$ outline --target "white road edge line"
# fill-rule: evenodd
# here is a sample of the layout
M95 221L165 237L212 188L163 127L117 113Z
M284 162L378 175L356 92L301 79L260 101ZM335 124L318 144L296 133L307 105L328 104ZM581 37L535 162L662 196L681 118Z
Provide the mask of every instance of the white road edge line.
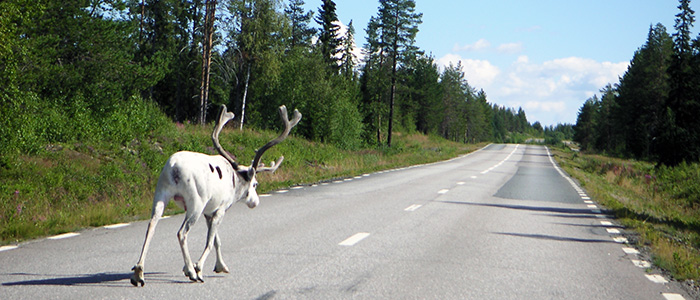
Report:
M639 254L640 252L634 248L627 247L623 247L622 250L627 254Z
M352 246L356 244L370 235L370 233L362 232L355 234L339 243L338 245L345 246Z
M131 225L128 223L119 223L117 224L106 225L102 227L104 228L109 229L115 229L125 227Z
M81 235L79 233L71 232L68 233L66 233L54 236L49 237L46 239L53 240L57 240L69 238Z
M16 249L20 246L16 245L7 245L5 246L0 246L0 252L12 250Z
M645 274L646 277L651 281L655 283L657 283L664 284L669 282L661 275L655 274Z
M674 293L662 293L662 296L667 300L685 300L685 299L682 295Z
M647 261L641 260L637 260L631 259L632 263L637 267L642 268L649 268L651 267L651 263Z

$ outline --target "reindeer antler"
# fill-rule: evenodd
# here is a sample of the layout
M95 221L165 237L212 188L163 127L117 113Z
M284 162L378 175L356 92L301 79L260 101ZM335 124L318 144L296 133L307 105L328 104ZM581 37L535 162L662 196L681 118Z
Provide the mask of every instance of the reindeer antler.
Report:
M212 139L214 146L220 155L227 159L234 169L234 170L238 170L239 168L238 164L232 156L227 152L223 148L220 144L218 137L225 124L230 120L234 118L234 113L230 112L227 112L227 109L225 105L222 105L222 110L220 114L219 119L212 134Z
M302 116L300 112L295 109L293 119L289 122L287 110L286 106L283 105L279 107L279 111L280 117L284 124L285 128L283 132L276 138L272 140L266 144L256 151L255 157L251 166L252 168L256 169L256 172L273 172L277 169L284 159L283 156L279 158L277 162L273 162L270 167L265 167L259 168L259 164L262 156L268 149L286 139L290 132L293 127L297 125L300 120Z

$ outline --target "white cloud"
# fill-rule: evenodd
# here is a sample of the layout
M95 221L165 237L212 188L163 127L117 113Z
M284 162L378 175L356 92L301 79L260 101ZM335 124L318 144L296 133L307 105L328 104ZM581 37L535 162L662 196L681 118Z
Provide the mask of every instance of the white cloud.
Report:
M448 54L437 60L438 66L445 67L451 63L455 66L461 62L462 67L462 71L464 71L467 82L468 81L469 85L478 89L482 88L486 86L490 86L497 76L501 73L500 69L486 60L481 60L465 59L456 54Z
M500 53L509 54L516 54L522 52L523 48L523 47L522 43L504 43L506 44L502 44L497 47L497 51Z
M475 42L471 44L464 45L454 44L452 51L456 53L459 52L466 52L489 51L495 51L499 53L506 54L516 54L522 52L523 46L521 42L515 43L507 43L501 44L494 48L488 40L482 38Z
M467 52L484 50L490 48L492 44L488 41L484 39L480 39L474 43L460 46L459 44L455 44L453 48L453 52L461 52L465 51Z
M465 59L456 54L449 54L437 60L438 65L445 66L451 62L455 64L460 60L464 68L466 78L471 85L477 88L482 88L486 91L490 102L515 108L523 106L530 122L540 121L544 125L553 125L559 123L574 123L579 108L586 99L599 92L607 83L616 83L621 75L627 70L628 63L599 62L591 59L576 57L570 57L551 60L539 63L531 61L529 57L525 55L518 56L509 67L500 68L486 60Z

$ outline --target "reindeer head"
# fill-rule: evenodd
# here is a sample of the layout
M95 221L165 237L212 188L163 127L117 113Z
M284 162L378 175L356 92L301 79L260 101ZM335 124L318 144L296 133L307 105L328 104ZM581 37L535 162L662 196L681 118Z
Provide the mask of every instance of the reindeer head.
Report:
M212 135L212 139L214 146L220 155L227 159L234 170L236 175L239 179L237 184L234 178L234 185L238 184L240 186L234 186L236 200L240 200L245 199L245 202L249 208L255 208L259 203L259 198L257 191L258 182L256 178L256 173L269 172L275 172L284 159L282 155L276 162L272 162L269 168L259 164L261 159L265 151L286 139L291 130L301 120L301 113L295 109L293 119L289 121L287 110L284 105L279 107L279 111L280 117L285 126L283 132L276 138L272 140L258 149L250 167L239 166L233 157L227 152L223 148L220 144L218 138L219 134L226 123L235 117L232 112L227 112L226 106L222 104L222 110L219 119Z

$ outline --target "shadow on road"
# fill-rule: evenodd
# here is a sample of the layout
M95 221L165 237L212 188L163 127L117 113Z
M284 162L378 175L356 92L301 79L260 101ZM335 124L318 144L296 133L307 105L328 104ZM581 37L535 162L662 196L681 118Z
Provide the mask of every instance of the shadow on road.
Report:
M5 274L11 276L19 276L26 277L30 276L37 277L42 277L42 279L28 280L2 283L2 286L23 286L46 285L66 286L85 285L110 285L110 283L121 281L128 281L133 273L129 272L130 273L107 273L89 274L60 276L45 274L37 274L17 273ZM146 273L147 277L156 275L164 273ZM121 286L128 286L126 285L118 284ZM45 278L53 276L53 278ZM132 284L128 284L129 288Z
M616 243L610 240L594 239L586 239L567 237L556 236L539 234L527 234L519 233L497 232L492 232L492 234L504 235L509 236L530 238L537 239L548 240L569 242L592 243Z
M584 209L562 208L557 207L537 206L514 205L504 204L480 203L467 202L451 201L438 201L442 203L455 204L477 206L500 208L531 211L565 214L577 215L577 217L585 216L589 216L596 217L594 216L600 213L594 213L591 209ZM607 214L607 212L603 210L601 213Z

